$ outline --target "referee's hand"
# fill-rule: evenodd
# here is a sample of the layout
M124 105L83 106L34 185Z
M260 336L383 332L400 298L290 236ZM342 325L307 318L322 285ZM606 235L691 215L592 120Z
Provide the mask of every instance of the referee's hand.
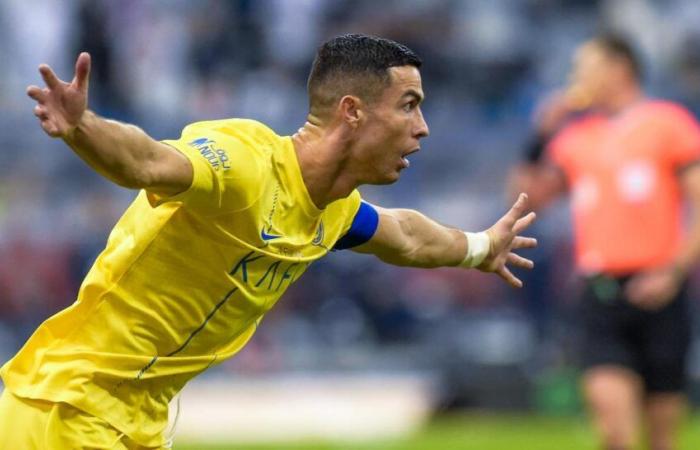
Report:
M91 61L89 53L83 52L77 58L74 77L70 83L60 80L49 66L45 64L39 65L39 71L46 85L43 89L34 85L27 87L27 95L37 102L33 112L40 121L41 128L50 136L63 138L70 137L87 108L89 76Z
M669 266L645 271L634 276L630 279L625 288L625 292L629 302L641 309L652 311L658 310L669 304L676 296L681 288L684 278L680 276L674 268Z
M522 192L515 203L507 213L485 232L490 236L490 247L489 254L477 268L483 271L496 273L513 287L522 287L522 281L513 275L507 265L511 265L522 268L529 269L534 268L534 263L530 260L513 253L512 250L535 247L537 243L535 238L519 236L523 231L533 223L536 217L534 212L527 213L528 207L528 196Z

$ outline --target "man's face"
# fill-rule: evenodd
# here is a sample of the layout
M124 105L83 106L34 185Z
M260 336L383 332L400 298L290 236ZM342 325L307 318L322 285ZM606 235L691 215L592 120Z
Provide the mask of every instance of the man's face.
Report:
M592 41L580 46L574 56L569 93L573 102L581 107L604 107L605 103L618 79L620 62L606 53L604 49Z
M401 66L389 68L390 82L377 99L365 108L366 118L357 130L358 134L356 159L360 164L364 183L375 184L389 184L398 180L400 171L409 166L408 155L419 150L419 140L430 133L419 106L424 97L422 89L420 73L415 66Z

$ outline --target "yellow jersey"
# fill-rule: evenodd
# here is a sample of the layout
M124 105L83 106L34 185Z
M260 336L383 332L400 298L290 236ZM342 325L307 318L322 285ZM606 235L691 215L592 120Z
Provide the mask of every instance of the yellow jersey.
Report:
M76 303L45 321L13 358L0 369L6 388L17 396L66 403L103 419L145 447L162 445L169 401L194 376L239 351L251 337L263 316L311 263L327 254L340 241L344 248L369 240L377 225L376 212L362 201L357 191L320 209L314 205L304 184L291 137L279 136L258 121L232 119L195 123L186 127L179 140L163 141L185 154L194 168L193 183L184 193L163 199L142 190L111 231L105 250L99 255L80 288Z

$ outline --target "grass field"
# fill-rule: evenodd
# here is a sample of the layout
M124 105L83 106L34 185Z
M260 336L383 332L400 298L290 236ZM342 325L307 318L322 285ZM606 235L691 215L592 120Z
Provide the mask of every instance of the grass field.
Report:
M566 417L514 416L465 414L445 417L434 421L423 430L408 438L399 440L353 444L316 442L282 443L263 445L235 445L229 444L207 445L192 443L176 443L175 450L361 450L379 449L384 450L582 450L594 450L598 448L592 432L583 417ZM700 450L700 417L696 416L686 422L682 432L680 450Z

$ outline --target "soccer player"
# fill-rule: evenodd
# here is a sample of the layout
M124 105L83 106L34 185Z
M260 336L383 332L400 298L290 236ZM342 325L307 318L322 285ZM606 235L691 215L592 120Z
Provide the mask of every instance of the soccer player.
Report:
M530 162L516 170L515 183L529 194L535 210L567 189L571 194L577 268L587 279L582 300L583 343L581 356L584 367L582 386L594 421L606 450L627 450L633 448L641 430L641 419L646 418L650 447L654 450L676 449L675 436L683 414L686 361L691 329L685 280L700 252L700 128L689 112L676 103L645 97L640 80L640 63L630 44L619 36L605 35L584 43L574 57L571 85L565 92L551 99L541 115L540 130L547 149L530 153ZM689 200L693 215L683 233L683 195Z
M511 251L536 245L535 239L518 236L534 219L534 213L526 214L526 195L521 196L509 212L484 233L467 233L443 226L412 210L384 209L362 201L356 188L362 184L394 183L429 130L419 108L423 97L419 68L422 61L409 49L393 41L361 35L345 35L327 41L318 50L308 82L310 106L307 122L292 136L279 136L259 121L232 119L201 122L186 126L180 139L157 142L137 127L103 119L87 109L90 56L84 53L77 58L74 80L65 84L44 64L39 69L47 87L30 86L27 94L37 102L35 112L45 133L60 138L97 172L121 186L141 190L110 234L106 247L82 283L76 303L45 321L22 348L0 371L6 388L0 401L0 448L24 449L101 448L162 448L169 400L193 377L239 351L252 336L266 312L311 263L334 249L352 248L396 265L422 267L462 266L496 273L514 287L522 285L505 264L529 269L533 263Z

